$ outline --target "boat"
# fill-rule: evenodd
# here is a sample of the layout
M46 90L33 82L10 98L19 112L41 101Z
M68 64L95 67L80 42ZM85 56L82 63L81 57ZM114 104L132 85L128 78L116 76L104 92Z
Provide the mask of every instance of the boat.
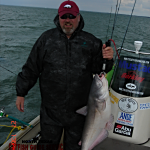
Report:
M28 145L28 149L30 149L31 145L35 145L38 143L22 143L23 141L26 142L33 139L33 138L37 136L40 131L40 116L38 116L29 123L34 126L32 127L34 128L29 127L29 126L25 128L27 129L18 131L16 135L8 140L7 142L0 147L0 150L7 150L11 149L12 143L13 139L15 144L16 143L18 147L19 147L23 146Z
M24 129L19 131L14 135L4 144L0 147L0 150L13 150L14 145L12 144L15 143L15 150L23 150L20 148L23 148L27 150L36 150L37 144L39 141L41 137L40 132L40 117L39 115L34 119L33 119L30 123L28 123L34 127L32 128L28 126L23 126ZM57 150L62 150L63 148L63 135L62 138L60 142L59 149Z
M94 150L105 149L103 150L116 149L127 150L125 149L132 150L134 149L139 150L146 150L150 149L150 121L149 117L150 111L150 95L144 96L145 92L147 89L143 87L142 80L144 77L144 80L150 72L150 60L143 58L121 56L121 59L119 60L117 68L114 74L114 78L112 80L110 88L110 97L112 104L112 113L114 116L114 129L109 132L108 138L94 148ZM24 130L19 131L15 136L11 138L4 144L0 148L0 150L11 150L13 146L12 141L16 139L16 150L21 150L21 146L28 150L35 150L38 142L40 138L40 116L35 117L29 124L33 126L33 128L26 126ZM122 50L134 53L138 55L139 54L150 55L150 53L139 52L141 45L142 47L142 42L136 40L135 43L136 51L121 48ZM63 150L63 133L62 136L58 150ZM130 78L127 78L121 74L128 75L128 71L130 73L128 77L130 76ZM123 104L126 102L127 106L130 102L131 104L127 107ZM144 68L142 74L138 72ZM120 75L119 83L118 81L118 74ZM149 85L150 80L145 80L148 81L147 86ZM141 92L137 90L144 88ZM144 64L139 65L139 62ZM116 81L119 84L115 85ZM146 106L142 104L147 104L147 108ZM127 67L127 63L130 64ZM120 87L120 90L116 89ZM137 67L135 70L135 65ZM117 49L120 50L120 48ZM123 87L126 86L126 88ZM132 97L135 96L137 97ZM145 76L146 73L146 77ZM149 87L148 88L149 91Z
M36 118L32 120L29 124L33 125L34 127L32 128L28 127L24 130L19 131L16 135L16 142L17 146L16 150L21 150L21 147L24 147L24 150L36 150L36 146L38 141L40 138L40 116L37 116ZM128 147L128 150L134 150L132 149L141 150L148 150L150 146L150 141L145 144L141 145L136 145L132 143L128 143L121 141L112 139L108 137L107 139L106 139L101 143L94 148L94 150L104 149L105 150L113 149L117 149L126 150ZM12 140L10 138L5 144L0 147L0 150L11 150L11 144ZM63 150L63 135L60 142L60 146L58 150ZM35 139L37 140L34 140Z

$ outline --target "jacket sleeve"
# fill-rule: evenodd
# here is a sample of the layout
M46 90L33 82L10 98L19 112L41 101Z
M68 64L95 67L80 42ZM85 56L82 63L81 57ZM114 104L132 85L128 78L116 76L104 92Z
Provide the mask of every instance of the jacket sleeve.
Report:
M94 48L92 52L92 73L95 74L100 74L102 71L103 62L102 47L103 45L101 40L100 39L96 39L95 43L94 44ZM109 60L107 60L106 63L106 68L105 72L107 73L112 69L113 63L113 59Z
M36 83L42 69L42 62L44 54L44 40L43 33L38 39L34 45L25 64L22 68L22 72L19 73L17 79L16 84L16 88L17 96L19 96L24 97L28 92L35 84Z

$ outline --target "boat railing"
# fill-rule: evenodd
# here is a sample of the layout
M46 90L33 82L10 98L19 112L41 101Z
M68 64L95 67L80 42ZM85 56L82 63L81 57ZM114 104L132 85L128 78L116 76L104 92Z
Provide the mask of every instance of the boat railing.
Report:
M150 53L145 52L141 52L133 50L131 50L119 47L117 50L120 51L121 50L133 53L146 55L150 55Z

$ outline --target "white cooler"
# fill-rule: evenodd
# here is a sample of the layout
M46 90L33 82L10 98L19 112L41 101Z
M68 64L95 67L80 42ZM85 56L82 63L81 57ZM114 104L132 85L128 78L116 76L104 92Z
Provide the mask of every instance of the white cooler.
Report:
M136 144L142 144L148 142L148 141L150 137L150 60L142 58L130 57L122 56L118 61L118 65L115 73L114 78L112 85L110 89L110 96L112 107L112 113L114 116L114 126L113 130L109 131L109 136L110 138L123 141Z

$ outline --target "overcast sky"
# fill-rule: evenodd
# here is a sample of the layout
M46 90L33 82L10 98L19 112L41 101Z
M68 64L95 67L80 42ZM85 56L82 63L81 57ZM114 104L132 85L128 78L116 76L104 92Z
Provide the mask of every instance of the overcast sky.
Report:
M80 10L90 11L103 12L110 12L111 10L111 5L112 7L112 11L114 14L116 8L117 0L74 0L77 4L78 5ZM57 9L64 0L0 0L0 4L10 5L25 6L38 7L55 8ZM143 16L147 16L150 17L150 0L137 0L135 7L135 9L133 15ZM131 14L131 13L135 0L121 0L121 4L119 14ZM119 1L120 3L120 0Z

